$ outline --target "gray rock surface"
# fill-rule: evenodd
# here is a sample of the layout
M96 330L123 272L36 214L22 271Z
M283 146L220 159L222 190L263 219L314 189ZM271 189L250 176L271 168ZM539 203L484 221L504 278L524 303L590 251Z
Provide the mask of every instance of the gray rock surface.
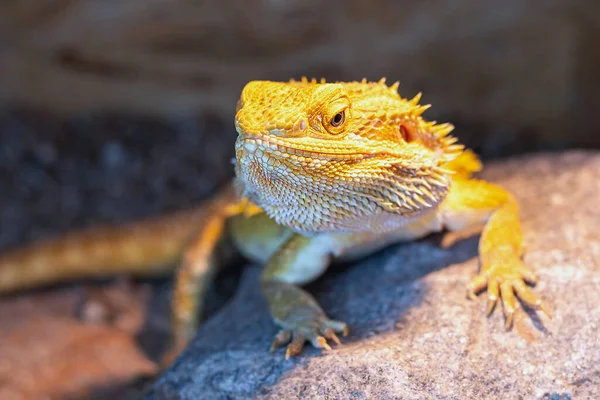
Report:
M563 154L543 154L514 159L489 165L482 176L511 189L520 201L527 250L525 261L538 272L541 281L534 290L548 303L554 314L553 320L524 311L517 313L515 329L506 333L499 309L489 319L484 316L485 296L471 302L465 298L464 289L477 268L477 237L466 239L445 250L440 245L440 235L410 244L394 246L357 263L330 270L325 277L309 287L332 318L346 320L353 330L341 346L322 353L310 347L299 357L285 361L281 350L269 355L268 349L276 329L259 294L257 282L259 269L254 267L247 271L237 295L200 329L192 345L146 394L146 399L238 399L255 398L278 399L518 399L600 399L600 208L600 153L571 152Z

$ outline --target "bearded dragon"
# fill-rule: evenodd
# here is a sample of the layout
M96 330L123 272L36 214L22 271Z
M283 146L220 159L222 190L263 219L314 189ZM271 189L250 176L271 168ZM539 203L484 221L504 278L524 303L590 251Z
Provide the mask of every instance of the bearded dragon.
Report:
M281 327L271 348L287 345L286 358L300 353L306 341L319 348L330 349L330 342L341 343L337 335L349 333L346 323L330 319L314 298L300 286L317 279L333 261L356 259L396 242L414 240L438 231L481 231L479 246L480 270L465 289L469 298L487 288L488 315L501 298L507 328L511 326L518 298L524 303L551 316L546 306L525 284L537 282L535 273L522 262L523 243L517 202L510 193L496 185L471 177L482 168L479 159L450 135L453 125L427 121L421 116L430 106L420 104L420 94L410 100L400 97L397 83L387 86L384 78L378 82L327 82L305 79L287 82L251 81L244 87L236 108L235 180L202 207L168 217L118 228L99 228L44 242L8 253L0 261L0 290L4 292L62 280L118 273L149 275L170 271L178 263L172 306L175 355L192 338L206 289L219 264L218 250L223 243L232 243L248 259L265 265L260 284L275 323Z

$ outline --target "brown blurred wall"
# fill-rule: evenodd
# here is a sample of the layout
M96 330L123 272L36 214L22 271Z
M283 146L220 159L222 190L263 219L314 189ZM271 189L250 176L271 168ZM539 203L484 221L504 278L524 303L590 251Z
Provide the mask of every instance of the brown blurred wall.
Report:
M387 77L389 81L401 80L401 93L407 97L423 90L425 101L434 105L428 115L540 137L547 142L575 146L600 146L600 99L600 0L503 1L459 0L392 1L230 0L132 0L110 1L86 0L5 0L0 5L0 106L41 108L57 112L103 111L164 116L211 114L230 122L241 87L251 79L285 80L304 75L339 80Z

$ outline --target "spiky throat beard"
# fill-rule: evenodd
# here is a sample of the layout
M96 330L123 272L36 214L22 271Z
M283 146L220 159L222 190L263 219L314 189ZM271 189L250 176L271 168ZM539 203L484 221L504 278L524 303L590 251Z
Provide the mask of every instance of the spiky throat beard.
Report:
M450 183L449 174L441 167L443 154L435 154L419 145L407 146L393 154L379 143L339 143L311 138L280 138L272 136L240 135L236 142L236 179L242 195L262 207L268 215L277 222L301 233L332 232L357 232L366 231L381 232L395 229L435 208L446 196Z

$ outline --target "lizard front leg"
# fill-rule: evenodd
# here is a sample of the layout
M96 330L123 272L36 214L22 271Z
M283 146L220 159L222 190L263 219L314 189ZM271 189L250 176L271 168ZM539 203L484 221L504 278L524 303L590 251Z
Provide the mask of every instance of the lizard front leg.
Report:
M272 350L291 341L286 350L286 359L301 352L305 342L310 341L315 347L329 349L328 339L336 343L340 342L335 332L340 332L347 336L348 330L346 323L329 319L315 299L308 293L298 286L309 282L315 279L323 273L329 265L332 254L333 238L327 235L322 235L307 237L295 234L272 256L265 267L261 281L261 287L270 309L273 319L282 329L277 335L272 345Z
M512 325L513 315L518 304L515 295L528 306L540 310L550 317L550 313L543 303L527 287L525 282L535 283L537 279L535 273L521 261L523 250L523 242L517 202L508 191L484 181L468 179L456 179L447 198L441 206L442 218L446 227L451 230L469 229L478 225L483 226L479 244L480 272L468 285L467 293L470 298L474 298L476 293L487 287L488 297L487 314L491 313L499 298L501 298L505 315L507 328Z

